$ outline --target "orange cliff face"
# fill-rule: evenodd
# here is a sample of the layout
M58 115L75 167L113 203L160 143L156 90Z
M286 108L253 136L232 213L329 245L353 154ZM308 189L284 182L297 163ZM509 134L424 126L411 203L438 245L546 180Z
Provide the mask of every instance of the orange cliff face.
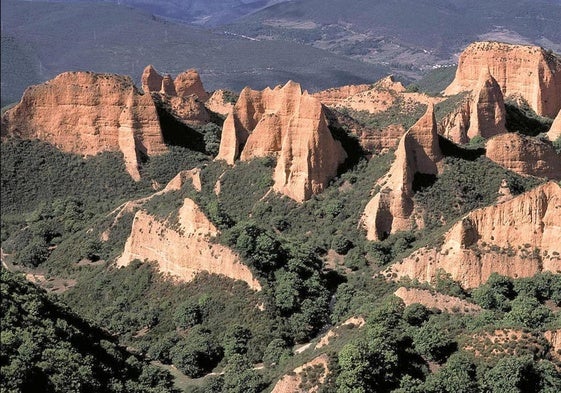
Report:
M493 272L511 277L530 277L541 271L561 272L561 246L559 242L561 235L561 188L556 182L549 182L502 203L473 211L464 217L446 233L444 243L437 249L424 247L388 269L387 274L395 279L406 277L424 282L432 282L440 270L450 274L452 279L458 281L465 288L475 288L486 282Z
M486 144L486 156L491 160L507 169L526 176L534 176L543 178L561 180L561 154L557 153L549 142L534 138L522 136L516 133L509 133L496 136L488 140Z
M11 136L26 139L39 139L52 144L64 151L84 155L93 155L105 151L121 151L124 155L127 170L135 180L140 180L139 167L139 154L152 155L166 151L156 108L150 96L141 94L134 85L131 78L112 74L98 74L90 72L66 72L43 84L29 87L25 92L20 102L2 116L2 137Z
M490 73L487 68L481 74L478 82L473 91L462 103L457 110L453 112L442 120L439 125L439 132L449 139L457 143L464 144L468 142L473 138L479 136L487 138L507 132L505 125L506 121L506 110L503 95L500 87L497 82Z
M533 46L517 45L495 42L477 42L468 46L460 56L455 78L451 85L446 88L445 95L453 95L465 91L471 91L476 86L482 70L489 69L490 73L500 86L505 97L516 96L523 98L537 114L554 118L561 108L561 58L539 47Z
M347 155L340 143L332 137L322 105L318 100L302 90L299 84L289 81L285 86L257 91L246 88L242 91L236 104L224 123L219 153L217 159L224 160L231 165L238 159L245 161L258 157L273 156L277 158L277 164L274 173L274 189L279 192L299 202L309 199L314 194L320 193L326 186L330 179L336 175L339 165L343 163Z
M167 273L183 281L190 281L200 272L223 275L232 279L245 281L251 289L258 290L262 289L259 282L255 279L248 267L241 262L239 256L226 247L210 240L218 234L217 229L191 199L186 198L178 213L178 224L154 217L144 210L139 210L135 215L130 235L125 245L124 252L117 261L117 266L125 266L135 259L142 260L155 261L162 272Z
M196 70L192 69L181 73L173 80L170 75L160 75L152 65L148 65L144 70L141 79L141 81L144 92L149 93L156 99L164 104L172 114L187 124L200 124L210 122L210 117L208 112L203 103L208 100L209 96L204 89L202 82L199 75Z
M414 214L413 189L413 182L415 174L436 175L440 172L440 163L443 157L439 144L433 105L429 105L427 111L407 132L401 139L395 154L395 159L388 173L378 181L377 185L380 189L368 203L359 224L367 230L367 240L381 240L389 235L398 231L410 230L415 226L422 227L422 222L417 221Z

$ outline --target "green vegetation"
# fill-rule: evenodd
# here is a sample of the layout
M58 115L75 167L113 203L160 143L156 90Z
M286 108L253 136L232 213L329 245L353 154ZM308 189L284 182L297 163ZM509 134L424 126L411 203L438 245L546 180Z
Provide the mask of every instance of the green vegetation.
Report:
M413 85L417 88L418 91L423 92L430 95L437 95L441 93L453 80L456 72L457 66L447 66L434 69L426 73L421 79L416 81Z
M506 115L506 127L509 132L517 132L529 136L536 136L541 133L547 132L550 128L553 121L551 119L537 115L527 102L521 99L523 102L505 101Z
M3 267L0 271L1 289L1 309L2 353L0 357L0 386L4 392L29 392L34 391L53 392L175 392L169 374L149 364L144 358L134 355L120 347L112 336L105 331L89 323L46 295L44 291L40 290L20 276L8 272Z
M379 130L384 128L392 124L399 124L403 125L405 129L409 129L426 111L426 105L415 103L417 104L406 104L401 97L397 97L392 105L386 110L376 114L373 114L367 111L358 111L347 108L338 108L339 111L344 114L353 118L366 127Z

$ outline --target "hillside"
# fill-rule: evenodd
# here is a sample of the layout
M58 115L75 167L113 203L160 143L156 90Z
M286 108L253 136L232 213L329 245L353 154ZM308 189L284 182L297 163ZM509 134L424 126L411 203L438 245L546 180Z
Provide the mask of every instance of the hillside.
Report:
M304 0L277 4L243 18L223 29L256 38L271 38L303 43L369 62L391 66L394 71L413 75L438 63L449 64L456 62L454 56L469 43L478 39L537 44L557 51L561 50L561 31L557 22L561 17L561 4L556 1L543 0L537 1L472 1L462 0L418 1L408 0L353 2L338 0L326 2L319 0Z
M248 85L258 89L282 83L289 79L299 80L306 89L314 90L351 83L371 83L389 71L386 67L367 64L304 45L279 41L256 41L220 33L213 33L183 24L169 22L133 8L106 3L71 3L31 2L8 0L1 3L2 37L16 37L18 45L15 49L11 41L2 39L2 52L8 54L18 50L21 55L8 59L3 55L2 74L2 103L19 100L26 84L49 79L64 71L81 70L116 73L130 76L138 81L144 67L151 63L158 69L174 75L189 68L197 68L207 89L224 88L237 91ZM14 64L4 67L4 60ZM40 73L36 72L40 61Z
M222 90L210 94L203 78L192 68L173 76L160 74L152 65L143 68L140 84L123 75L85 71L63 73L42 84L27 89L20 102L3 111L0 149L2 270L2 389L32 391L38 381L53 391L187 392L366 393L549 393L561 391L561 149L558 127L561 57L537 47L491 42L474 42L461 55L458 67L439 69L408 88L389 75L373 83L341 86L311 93L294 80L261 89L246 86L238 93Z

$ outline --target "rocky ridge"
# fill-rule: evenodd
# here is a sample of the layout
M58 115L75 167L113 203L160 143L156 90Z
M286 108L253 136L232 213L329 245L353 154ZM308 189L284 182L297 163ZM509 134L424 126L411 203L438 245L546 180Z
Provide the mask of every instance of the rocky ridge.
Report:
M119 151L123 153L127 171L136 180L140 179L139 167L142 156L159 154L166 151L156 107L150 96L139 92L130 77L111 74L100 74L89 72L66 72L45 83L29 87L24 94L21 101L2 116L2 138L10 136L25 139L39 139L52 144L63 151L89 156L106 151Z
M460 56L455 79L444 91L444 95L453 95L465 91L470 91L474 89L480 77L481 70L487 69L500 86L505 98L512 96L521 96L536 113L542 116L555 117L561 108L561 59L555 55L537 46L515 45L496 42L476 42L469 45Z
M262 91L256 91L246 88L242 91L238 100L232 111L225 120L217 159L224 160L231 165L238 159L245 161L258 157L272 156L277 158L277 164L274 173L274 190L300 202L306 200L323 190L331 178L335 176L339 165L343 163L347 155L340 142L335 140L331 134L323 107L318 100L302 90L299 84L290 81L283 86L278 86L274 89L268 88Z
M213 274L219 274L233 279L245 281L251 289L260 290L261 286L247 266L242 263L238 255L225 246L212 242L211 238L218 235L218 231L191 198L186 198L177 213L177 223L172 218L162 219L158 218L143 210L139 210L135 215L130 235L126 242L124 251L117 261L117 266L125 266L135 259L143 261L155 261L160 271L167 273L183 281L190 281L199 273L203 271Z
M199 75L196 70L192 69L181 73L173 80L169 74L163 75L159 74L152 65L148 65L144 70L141 79L143 90L151 95L159 105L164 107L176 117L187 124L204 124L210 122L210 115L205 107L204 102L208 100L209 96L204 89Z
M486 282L490 275L495 272L510 277L529 277L541 271L561 272L561 250L558 240L561 235L561 188L556 182L549 182L502 203L473 211L464 217L445 234L443 244L438 248L424 247L390 268L386 272L394 279L406 277L424 282L433 282L440 270L450 274L452 279L459 282L464 288L474 288Z

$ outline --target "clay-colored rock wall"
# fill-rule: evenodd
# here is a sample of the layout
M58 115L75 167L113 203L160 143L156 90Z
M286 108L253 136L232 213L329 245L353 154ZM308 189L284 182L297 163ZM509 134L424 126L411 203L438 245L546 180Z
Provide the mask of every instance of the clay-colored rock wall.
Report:
M13 136L25 139L39 139L50 143L64 151L84 155L93 155L105 151L123 151L127 169L135 180L139 179L138 164L138 154L154 155L166 151L155 106L150 96L140 94L129 77L109 74L99 74L88 72L66 72L43 84L30 87L26 90L21 101L13 108L6 112L2 118L2 136Z
M561 154L556 153L553 147L550 143L542 141L536 138L522 136L516 133L507 133L491 138L486 145L486 156L493 161L506 168L520 174L546 178L551 179L561 179Z
M561 272L561 247L558 240L561 236L561 187L553 181L502 203L471 212L446 233L444 242L440 249L422 248L388 270L388 274L397 279L405 276L422 281L433 282L440 268L466 288L474 288L486 282L490 275L494 272L511 277L529 277L541 271Z
M488 68L490 73L498 83L505 97L513 96L520 96L525 99L533 110L541 116L555 117L561 108L561 59L539 47L492 42L477 42L468 46L460 55L457 72L453 82L445 91L445 95L453 95L463 91L472 91L475 87L482 71Z
M547 134L549 140L553 142L554 141L561 137L561 111L560 111L555 118L553 123L550 129Z
M117 261L117 266L127 266L133 259L155 261L162 272L168 273L184 281L190 281L200 272L205 271L209 273L223 275L233 279L245 281L253 290L261 290L259 282L254 278L249 268L240 261L239 256L225 246L212 242L210 238L217 235L218 231L192 200L187 198L178 213L178 222L174 224L169 221L157 219L143 210L138 211L135 215L132 228L123 253Z
M242 91L236 104L224 123L218 158L223 160L232 165L238 159L245 161L258 157L273 156L278 159L274 174L274 189L297 201L301 202L322 191L330 179L336 175L338 167L347 156L339 141L334 140L328 127L328 123L321 103L306 92L303 93L299 84L290 81L283 87L278 86L273 90L268 88L262 91L256 91L246 88Z
M435 175L439 173L440 162L443 156L439 146L437 130L433 106L429 105L426 113L407 132L402 138L396 151L396 157L388 173L377 182L380 191L376 193L367 205L363 214L360 225L366 229L368 240L380 240L397 231L409 230L416 225L421 228L422 222L415 221L413 196L413 181L416 173Z

